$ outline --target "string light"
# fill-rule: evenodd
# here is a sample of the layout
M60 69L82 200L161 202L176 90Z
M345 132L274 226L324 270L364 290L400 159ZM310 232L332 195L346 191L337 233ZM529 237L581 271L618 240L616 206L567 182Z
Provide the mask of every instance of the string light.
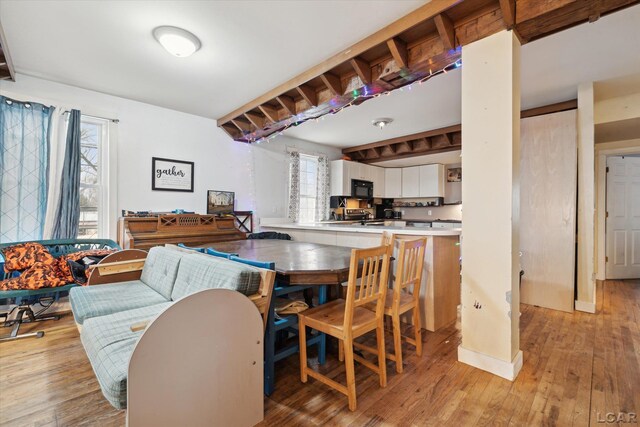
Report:
M346 104L339 108L332 108L331 110L312 117L306 117L301 113L290 118L290 123L286 124L283 128L266 137L257 138L250 136L247 137L247 142L251 143L255 142L257 144L267 142L276 137L282 136L285 131L292 127L295 127L310 120L314 120L317 124L318 120L324 121L326 116L336 114L353 105L360 100L364 100L385 95L389 96L392 91L373 93L369 93L369 89L365 86L361 95L357 88L350 93L354 97ZM447 74L449 70L461 67L463 62L459 59L434 72L429 68L429 74L412 82L407 86L407 90L412 91L412 85L417 81L420 86L429 79L442 73ZM403 87L399 87L400 91L403 92Z

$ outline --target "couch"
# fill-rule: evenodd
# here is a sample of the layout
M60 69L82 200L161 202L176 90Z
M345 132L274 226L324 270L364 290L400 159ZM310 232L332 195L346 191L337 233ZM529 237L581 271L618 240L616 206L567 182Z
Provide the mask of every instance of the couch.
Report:
M189 357L202 358L202 368L216 362L215 354L222 360L231 356L232 350L224 345L225 341L240 339L239 346L249 343L258 349L242 356L234 355L236 359L260 357L250 366L262 365L262 334L264 325L256 306L250 302L257 295L270 299L275 273L225 259L174 247L155 247L150 249L139 279L95 286L77 287L70 290L70 302L74 318L79 327L81 340L105 397L115 408L124 409L131 398L129 389L136 370L142 371L150 366L148 358L137 367L133 363L136 353L148 353L150 349L143 346L147 334L159 336L149 347L160 346L150 353L164 356L172 352L171 342L187 339L191 346L181 352L197 352ZM186 366L179 360L174 360L171 366L166 366L156 375L164 375L168 369L181 382L186 376L191 378L199 366ZM205 324L207 316L221 316L224 312L230 321ZM226 399L234 394L229 391L230 384L217 384ZM261 331L233 331L256 323L256 317ZM205 310L193 308L208 298L213 301ZM159 391L151 383L142 386L146 394ZM242 322L233 322L234 313L241 313L245 310L252 314L242 315ZM216 303L226 298L236 302L232 304ZM223 376L224 367L218 367L216 376ZM260 390L262 386L262 371L258 375ZM188 369L183 376L175 372L182 369ZM193 332L194 325L201 329L200 333ZM207 382L215 382L217 378L207 378ZM206 355L206 345L213 346ZM155 407L162 407L161 402L154 402ZM186 407L192 409L194 402L188 403ZM134 408L129 405L128 418ZM177 320L166 323L173 315ZM262 393L258 401L262 409ZM190 384L187 389L198 389ZM177 408L170 413L181 413ZM239 388L248 385L246 380ZM189 334L195 336L189 342ZM238 372L239 377L247 373Z

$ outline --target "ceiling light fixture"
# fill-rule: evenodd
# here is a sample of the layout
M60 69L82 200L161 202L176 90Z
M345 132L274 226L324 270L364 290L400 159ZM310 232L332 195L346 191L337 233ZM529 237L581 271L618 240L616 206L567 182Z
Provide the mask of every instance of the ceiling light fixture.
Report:
M168 52L177 57L187 57L191 55L201 48L201 42L195 35L181 28L170 26L158 26L153 31L153 36Z
M381 129L393 122L393 119L389 118L379 118L372 121L372 125L373 125Z

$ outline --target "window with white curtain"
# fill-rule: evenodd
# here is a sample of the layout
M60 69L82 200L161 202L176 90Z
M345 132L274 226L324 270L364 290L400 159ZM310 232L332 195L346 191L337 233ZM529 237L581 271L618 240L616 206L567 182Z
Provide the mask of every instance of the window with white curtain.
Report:
M79 238L95 238L108 237L108 124L107 120L90 117L83 115L81 123L81 165L80 188L80 205Z
M316 222L316 207L317 185L318 163L318 157L304 154L300 154L300 202L298 222L303 223Z

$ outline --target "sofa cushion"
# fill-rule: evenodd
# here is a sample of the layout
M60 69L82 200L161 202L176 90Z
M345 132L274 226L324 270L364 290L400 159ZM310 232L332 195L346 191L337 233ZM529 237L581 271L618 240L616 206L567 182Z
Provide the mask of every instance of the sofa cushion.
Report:
M237 291L249 296L258 292L261 277L258 269L221 258L195 253L186 255L182 258L171 297L174 301L186 296L205 289L223 288Z
M153 247L150 250L145 262L141 277L141 281L148 285L168 300L171 298L173 288L181 258L186 255L185 253L167 248L163 247Z
M135 346L143 331L132 332L130 328L133 324L147 320L152 320L170 306L172 302L167 302L88 319L84 323L81 334L81 340L99 383L105 398L115 407L119 409L126 409L127 395L127 376L129 361Z
M160 294L139 280L133 281L121 282L110 284L72 288L69 297L73 314L76 322L79 324L84 324L85 320L93 317L102 316L146 306L169 301Z

